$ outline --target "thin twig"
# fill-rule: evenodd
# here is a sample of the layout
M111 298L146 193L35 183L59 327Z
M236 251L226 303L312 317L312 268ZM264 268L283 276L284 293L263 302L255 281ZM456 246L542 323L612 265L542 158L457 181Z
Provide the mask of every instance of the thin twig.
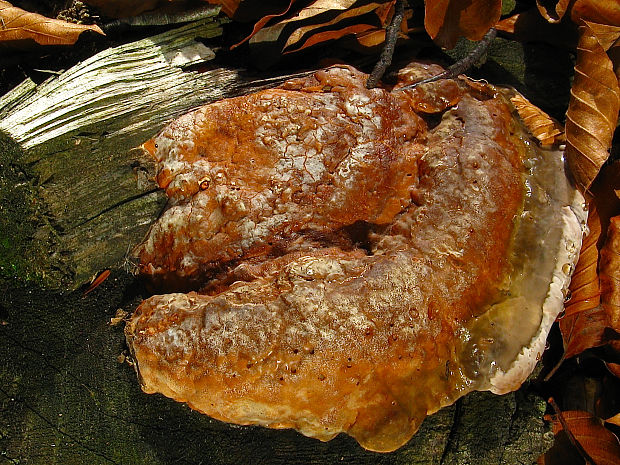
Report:
M548 401L552 406L561 425L571 443L575 447L586 462L586 465L596 465L596 463L579 442L574 436L567 423L563 415L553 397L549 397Z
M391 21L386 30L386 35L384 47L380 56L371 73L370 74L366 83L366 88L371 89L375 87L385 72L387 68L391 63L400 28L404 17L404 0L397 0L395 6L395 11Z
M439 74L412 84L399 88L398 90L412 89L420 85L444 79L449 79L454 78L465 72L477 62L478 62L487 50L493 40L496 36L497 32L495 28L488 29L489 30L470 54L455 63L443 72Z

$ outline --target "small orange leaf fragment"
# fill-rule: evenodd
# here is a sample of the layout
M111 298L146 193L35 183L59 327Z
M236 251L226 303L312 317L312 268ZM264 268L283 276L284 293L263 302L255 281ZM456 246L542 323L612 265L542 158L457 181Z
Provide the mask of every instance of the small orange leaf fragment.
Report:
M566 153L568 164L581 191L588 192L591 184L608 156L608 152L616 125L620 106L620 88L611 61L592 30L586 23L579 28L580 33L575 74L567 116L566 133L567 144Z
M75 43L81 33L87 30L91 30L98 33L103 34L103 31L97 25L80 25L60 20L48 18L35 13L31 13L19 8L13 6L8 1L0 0L0 42L7 42L27 40L32 40L41 45L70 45Z
M620 364L619 364L608 362L605 363L607 369L615 376L620 379ZM615 424L620 427L620 414L619 414L617 415L611 419L605 420L607 421Z
M103 283L110 275L110 271L111 270L107 269L100 273L95 277L87 289L83 292L83 297L85 297L91 292Z
M600 269L601 295L602 306L605 310L610 327L620 333L620 215L610 219L610 223L607 232L607 238L604 246L600 252Z
M620 413L612 417L605 420L606 422L611 423L617 426L620 426Z
M552 145L563 141L563 133L562 126L556 121L543 111L530 102L520 94L517 94L510 99L524 123L532 134L539 140L542 145Z

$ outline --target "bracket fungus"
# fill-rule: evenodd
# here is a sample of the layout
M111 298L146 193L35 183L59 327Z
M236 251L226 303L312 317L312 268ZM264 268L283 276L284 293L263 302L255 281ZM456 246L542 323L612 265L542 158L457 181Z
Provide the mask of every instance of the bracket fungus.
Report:
M171 123L144 146L158 164L157 183L168 192L169 204L139 249L141 272L159 285L185 291L151 296L140 305L125 330L143 391L162 393L214 418L233 423L295 429L304 434L325 441L344 431L370 451L392 451L409 441L425 417L475 389L501 394L517 389L533 369L544 348L547 332L561 309L587 217L584 202L567 177L562 152L541 149L522 126L504 90L462 78L431 83L407 91L398 88L442 71L437 65L413 64L401 70L397 85L365 89L366 75L349 66L335 66L251 95L223 100L194 110Z

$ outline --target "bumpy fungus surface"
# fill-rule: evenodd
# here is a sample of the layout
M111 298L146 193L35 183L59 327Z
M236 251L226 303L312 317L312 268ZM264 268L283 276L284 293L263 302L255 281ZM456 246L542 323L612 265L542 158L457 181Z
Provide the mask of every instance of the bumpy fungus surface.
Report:
M323 441L345 431L370 450L391 451L407 442L427 415L475 389L503 393L517 388L532 369L543 349L547 332L562 304L563 294L579 247L585 215L582 200L566 179L561 152L541 152L522 129L507 99L494 87L464 80L436 82L411 91L397 88L440 71L436 66L413 64L404 69L395 88L365 89L366 75L346 66L333 67L269 90L204 106L174 121L144 147L158 160L158 180L171 202L140 248L141 271L167 287L192 287L200 291L153 296L142 303L125 329L144 391L159 392L218 419L235 423L294 429Z

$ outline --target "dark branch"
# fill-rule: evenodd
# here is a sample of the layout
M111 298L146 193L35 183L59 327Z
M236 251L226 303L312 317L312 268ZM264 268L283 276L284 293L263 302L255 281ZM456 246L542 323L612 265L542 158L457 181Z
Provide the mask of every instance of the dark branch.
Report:
M381 54L366 83L366 88L370 89L375 87L385 72L387 68L391 63L398 35L404 16L404 0L397 0L395 6L395 11L391 21L386 30L386 35L384 47Z
M398 90L412 89L420 85L444 79L449 79L454 78L465 72L475 64L486 52L491 43L496 36L497 32L495 28L491 28L485 35L479 43L470 54L455 63L443 72L437 75L403 87Z

